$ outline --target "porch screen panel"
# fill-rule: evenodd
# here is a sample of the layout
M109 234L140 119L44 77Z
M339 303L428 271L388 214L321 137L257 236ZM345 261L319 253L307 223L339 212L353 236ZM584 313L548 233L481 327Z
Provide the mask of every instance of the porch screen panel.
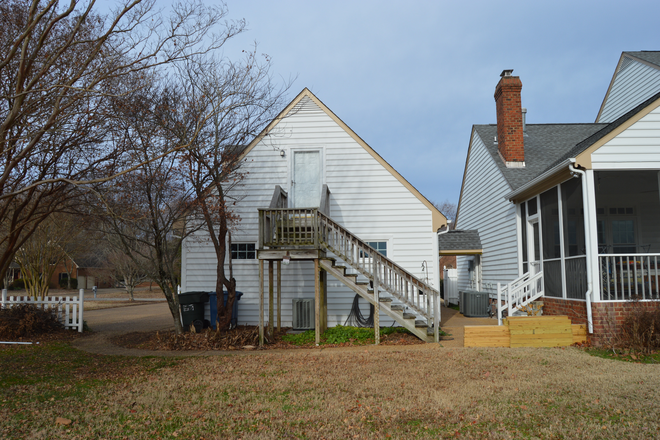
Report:
M583 201L581 183L581 179L574 178L566 182L561 185L562 197L564 236L564 242L565 256L569 257L572 256L585 255L584 226Z
M542 229L543 251L543 261L561 257L560 246L559 223L559 214L557 189L554 188L541 194L541 213Z
M565 260L567 298L574 299L585 299L586 297L587 286L586 271L586 257L579 257L575 258L569 258Z
M557 188L553 188L540 195L541 207L541 222L543 249L543 265L545 292L545 296L556 297L562 297L562 271L560 233L559 214L558 195Z
M582 179L574 178L565 182L561 185L562 203L562 221L564 233L564 251L565 263L566 297L573 299L585 299L587 289L586 260L585 254L586 250L584 236L584 215L582 191Z
M561 259L556 260L546 261L543 262L543 277L545 289L544 296L555 297L562 298L562 288L561 265Z
M522 252L522 263L523 273L527 273L528 271L527 241L526 227L527 223L526 208L526 203L522 203L520 206L521 210L521 230Z

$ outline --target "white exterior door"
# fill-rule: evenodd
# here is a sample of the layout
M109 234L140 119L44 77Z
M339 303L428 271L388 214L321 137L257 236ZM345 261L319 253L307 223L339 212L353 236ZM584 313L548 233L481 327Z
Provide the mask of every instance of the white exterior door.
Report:
M529 235L530 239L528 240L529 270L531 276L532 276L538 273L542 270L541 263L541 255L540 232L538 218L529 221L528 226Z
M319 207L320 202L322 173L321 164L321 156L320 151L294 151L293 155L292 178L291 186L292 184L293 207L300 208Z

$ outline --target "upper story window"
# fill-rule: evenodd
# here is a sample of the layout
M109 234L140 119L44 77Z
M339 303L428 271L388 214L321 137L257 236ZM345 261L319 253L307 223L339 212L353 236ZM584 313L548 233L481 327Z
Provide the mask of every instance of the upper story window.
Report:
M232 259L237 260L256 259L256 252L254 243L232 243L231 245Z

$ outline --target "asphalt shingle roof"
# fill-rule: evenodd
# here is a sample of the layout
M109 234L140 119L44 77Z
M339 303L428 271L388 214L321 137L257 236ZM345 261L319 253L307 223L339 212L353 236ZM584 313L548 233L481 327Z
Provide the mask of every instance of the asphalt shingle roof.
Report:
M451 230L449 231L438 235L439 251L463 250L472 250L483 249L479 235L478 230Z
M498 152L498 146L494 141L497 131L497 124L483 125L475 125L475 130L492 156L494 163L498 166L513 191L532 180L547 170L561 157L571 150L582 141L607 126L607 124L584 123L586 124L527 124L524 140L525 146L525 168L507 168L505 164L501 159Z
M623 53L632 56L660 67L660 51L627 51Z

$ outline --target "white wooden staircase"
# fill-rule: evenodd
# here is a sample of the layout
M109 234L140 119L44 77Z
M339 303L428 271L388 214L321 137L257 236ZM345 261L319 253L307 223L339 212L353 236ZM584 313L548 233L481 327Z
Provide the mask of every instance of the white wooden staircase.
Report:
M503 285L498 282L497 297L497 303L498 325L502 325L502 315L505 310L508 316L512 316L514 312L523 308L544 295L544 287L543 272L541 271L533 275L528 272L512 282Z

